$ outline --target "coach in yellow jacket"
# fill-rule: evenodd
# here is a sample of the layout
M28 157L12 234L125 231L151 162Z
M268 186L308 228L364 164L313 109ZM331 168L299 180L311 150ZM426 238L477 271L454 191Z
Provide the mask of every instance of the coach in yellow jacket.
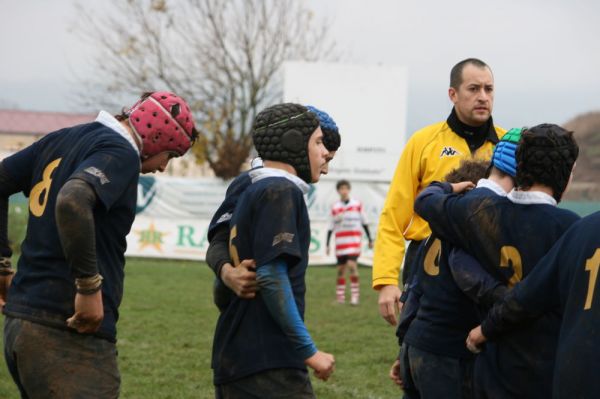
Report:
M442 180L447 173L458 166L461 160L467 158L479 158L490 159L494 146L506 131L493 125L491 114L493 108L494 92L494 82L492 72L488 65L479 59L469 58L458 63L451 70L450 79L449 96L454 105L451 113L447 120L426 127L414 133L405 146L393 178L379 221L378 233L376 237L373 270L373 288L379 291L379 313L391 324L395 325L401 292L398 286L401 265L404 258L403 281L411 267L419 242L431 234L428 224L415 213L413 207L414 201L419 192L433 181ZM406 252L405 260L405 240L411 241Z

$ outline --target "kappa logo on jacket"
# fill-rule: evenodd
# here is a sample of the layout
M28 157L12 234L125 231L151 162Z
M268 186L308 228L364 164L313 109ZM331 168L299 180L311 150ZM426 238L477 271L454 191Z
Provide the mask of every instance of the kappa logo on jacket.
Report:
M449 147L444 147L440 154L440 158L442 158L445 156L450 156L448 157L454 156L461 155L461 153L452 147L448 146Z

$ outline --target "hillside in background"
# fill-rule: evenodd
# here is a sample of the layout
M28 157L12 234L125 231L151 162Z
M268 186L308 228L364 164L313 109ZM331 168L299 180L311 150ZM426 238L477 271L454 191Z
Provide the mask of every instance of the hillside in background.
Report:
M573 200L600 200L600 111L580 115L562 125L565 128L575 132L575 137L579 146L580 151L576 166L573 185L564 199Z

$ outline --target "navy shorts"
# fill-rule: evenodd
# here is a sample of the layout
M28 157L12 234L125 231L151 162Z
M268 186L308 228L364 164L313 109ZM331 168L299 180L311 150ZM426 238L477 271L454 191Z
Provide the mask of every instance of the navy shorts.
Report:
M230 383L215 386L216 399L281 399L285 398L290 399L314 399L315 397L308 372L305 370L286 368L263 371Z
M120 376L117 364L116 344L89 334L81 334L44 325L17 318L6 317L4 325L4 355L10 373L21 393L22 398L75 399L83 398L102 399L118 398L120 389Z
M448 357L421 350L403 343L400 362L401 368L401 376L405 384L405 398L435 399L439 398L450 399L472 399L472 388L473 358L465 359Z

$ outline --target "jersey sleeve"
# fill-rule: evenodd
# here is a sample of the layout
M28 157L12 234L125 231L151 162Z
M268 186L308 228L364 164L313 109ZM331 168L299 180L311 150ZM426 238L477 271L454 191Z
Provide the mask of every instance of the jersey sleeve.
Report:
M419 194L415 202L415 210L423 219L427 221L433 233L440 238L457 246L463 246L468 238L465 231L459 227L469 218L472 209L469 205L471 201L466 195L458 194L452 194L452 186L448 183L433 182Z
M103 204L106 210L109 210L134 181L136 184L140 171L140 160L138 154L130 147L130 143L98 143L96 150L92 150L89 155L80 163L70 177L70 179L77 178L85 181L92 186L101 203Z
M472 300L488 309L496 302L502 299L506 293L508 289L505 285L490 275L477 260L461 248L454 246L451 250L448 259L449 267L454 280L458 287Z
M414 140L409 140L401 156L389 189L379 221L375 243L372 280L373 289L388 285L397 285L399 281L400 267L403 261L405 252L405 241L404 234L410 224L414 214L413 205L419 185L420 175L420 161Z
M38 156L38 141L20 151L4 159L2 162L5 171L10 178L20 186L26 196L28 196L32 179L33 167L35 165L35 161Z
M299 223L308 223L308 217L305 221L300 217L301 209L305 205L301 191L294 186L286 185L271 185L254 202L255 209L252 228L253 246L254 257L257 265L266 264L279 257L291 257L299 260L303 257L298 234Z

